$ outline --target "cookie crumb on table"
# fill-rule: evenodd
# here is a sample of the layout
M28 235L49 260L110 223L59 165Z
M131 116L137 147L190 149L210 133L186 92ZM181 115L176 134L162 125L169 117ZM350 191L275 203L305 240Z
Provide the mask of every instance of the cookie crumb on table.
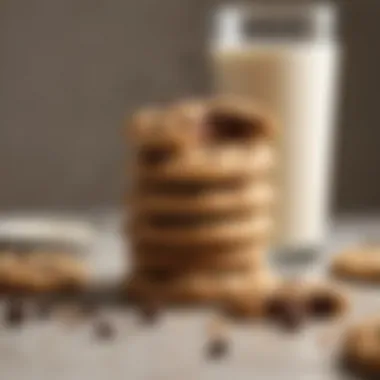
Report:
M26 317L25 312L25 306L22 300L18 299L11 299L6 302L5 309L4 321L6 325L6 326L13 327L17 327L22 325Z
M210 359L215 360L220 359L226 356L229 352L230 345L228 339L223 338L219 337L220 338L215 338L210 340L207 344L206 349L207 347L207 358Z
M116 330L114 326L108 321L103 319L96 322L94 326L94 332L97 338L101 340L109 340L115 337L116 333Z

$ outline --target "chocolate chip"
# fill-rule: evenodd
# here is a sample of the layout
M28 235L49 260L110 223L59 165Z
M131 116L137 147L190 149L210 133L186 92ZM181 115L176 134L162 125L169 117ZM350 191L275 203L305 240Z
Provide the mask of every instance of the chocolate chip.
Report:
M15 327L21 325L25 318L24 306L21 300L10 300L7 304L6 306L4 320L5 318L5 323L9 326Z
M98 314L100 307L99 308L99 303L94 300L85 300L81 305L81 307L82 311L85 316L95 316Z
M207 350L207 357L210 359L219 359L227 355L229 351L229 345L228 340L227 340L223 338L217 338L212 340L208 343Z
M330 296L326 294L318 294L310 297L307 307L309 313L314 317L320 318L324 318L328 317L332 315L336 312L337 308L336 300L335 300Z
M49 317L51 313L52 309L52 302L48 300L42 300L38 302L37 305L36 312L37 310L37 316L42 319L45 319Z
M304 311L298 306L294 305L288 307L280 318L280 322L282 325L284 327L291 330L297 330L303 325L305 317Z
M270 318L283 327L289 330L298 330L303 324L305 320L306 316L305 309L303 304L301 300L289 298L275 298L271 300L268 306L268 311Z
M98 338L102 340L107 340L111 339L115 336L116 332L115 329L112 324L105 320L100 320L102 321L98 321L95 325L95 333Z
M140 151L139 154L139 159L143 164L150 165L159 165L164 163L169 160L172 156L173 155L173 151L167 147L148 147L150 148L145 148Z
M204 122L202 126L203 130L203 136L208 140L214 142L221 142L248 141L255 136L260 128L258 120L256 122L233 114L223 113L220 112L209 115Z
M275 296L268 301L267 309L267 313L270 318L273 319L277 319L280 315L284 313L287 308L288 308L289 300L283 298L279 296Z
M160 302L156 299L152 299L148 301L147 301L139 306L141 316L144 322L149 323L149 324L157 322L159 318L161 310L161 306Z

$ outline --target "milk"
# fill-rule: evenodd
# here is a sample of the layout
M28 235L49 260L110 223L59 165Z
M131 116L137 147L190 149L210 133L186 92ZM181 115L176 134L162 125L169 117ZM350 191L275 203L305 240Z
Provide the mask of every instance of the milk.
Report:
M281 133L278 140L280 170L277 177L280 195L276 217L278 226L275 241L277 247L284 250L305 250L317 248L324 242L329 220L331 165L334 125L339 52L335 43L325 40L310 42L306 41L272 40L270 41L257 39L248 43L230 43L226 45L213 46L211 54L215 88L217 92L238 94L250 97L264 104L278 120Z

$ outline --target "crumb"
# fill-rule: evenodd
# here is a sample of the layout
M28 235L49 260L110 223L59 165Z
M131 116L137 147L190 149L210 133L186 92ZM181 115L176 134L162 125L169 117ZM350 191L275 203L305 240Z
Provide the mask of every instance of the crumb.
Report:
M156 299L152 299L148 301L147 301L139 306L139 308L140 314L144 322L151 323L156 323L159 318L161 310L161 306L160 302Z
M37 301L36 309L36 313L39 318L44 319L48 318L50 316L52 309L52 302L47 300L42 300L38 302Z
M94 331L97 337L98 338L102 340L107 340L111 339L115 336L116 332L114 326L109 322L105 320L99 320L95 325L95 329Z
M208 343L207 348L207 357L210 359L219 359L227 355L229 351L229 343L227 339L219 338L215 339L213 339Z
M25 318L25 313L24 306L21 300L12 299L7 303L5 311L5 322L8 326L12 326L14 327L19 326L24 322Z

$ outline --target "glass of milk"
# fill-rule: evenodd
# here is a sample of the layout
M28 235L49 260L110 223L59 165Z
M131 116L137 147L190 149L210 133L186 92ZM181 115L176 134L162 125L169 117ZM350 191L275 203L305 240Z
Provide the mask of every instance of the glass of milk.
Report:
M215 13L215 27L210 46L215 90L221 93L231 93L251 97L266 106L278 120L280 129L279 144L279 168L278 183L280 196L276 218L278 226L275 241L275 248L284 255L298 257L319 251L325 241L329 223L330 175L335 118L339 55L339 43L335 37L336 11L330 3L306 3L281 1L243 5L224 6Z

